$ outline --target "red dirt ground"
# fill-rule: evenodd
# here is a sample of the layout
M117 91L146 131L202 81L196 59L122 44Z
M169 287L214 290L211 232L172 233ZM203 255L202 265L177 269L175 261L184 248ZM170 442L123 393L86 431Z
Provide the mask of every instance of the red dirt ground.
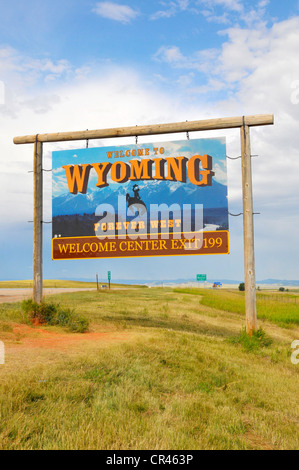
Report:
M128 335L117 333L105 333L94 332L81 334L79 333L59 333L46 330L42 327L32 327L22 324L15 324L12 333L6 333L7 338L5 342L6 344L7 350L12 349L33 349L40 348L61 350L65 350L72 346L79 345L84 342L104 342L121 341L127 339Z

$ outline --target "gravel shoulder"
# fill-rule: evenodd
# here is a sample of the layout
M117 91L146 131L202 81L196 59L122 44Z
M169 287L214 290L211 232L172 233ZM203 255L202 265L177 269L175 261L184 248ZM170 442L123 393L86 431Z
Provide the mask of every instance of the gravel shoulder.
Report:
M9 289L0 289L0 303L16 302L19 301L33 297L32 296L32 288L11 288ZM91 291L96 290L91 288L44 288L43 291L44 296L63 293L68 293L82 291Z

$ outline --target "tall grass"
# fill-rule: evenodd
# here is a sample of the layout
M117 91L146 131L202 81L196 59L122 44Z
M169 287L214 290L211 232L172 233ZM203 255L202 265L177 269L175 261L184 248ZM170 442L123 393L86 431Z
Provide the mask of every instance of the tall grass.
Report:
M277 299L258 294L257 292L257 315L259 319L268 320L282 326L295 325L299 325L299 304L291 303L285 303L283 297ZM234 291L202 289L175 289L175 292L188 294L199 295L202 297L201 301L202 305L221 310L245 315L245 294L242 292Z

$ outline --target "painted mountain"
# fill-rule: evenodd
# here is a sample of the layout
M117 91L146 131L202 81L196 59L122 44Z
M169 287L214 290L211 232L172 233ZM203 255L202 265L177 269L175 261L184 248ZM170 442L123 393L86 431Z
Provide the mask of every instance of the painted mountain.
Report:
M94 235L94 224L100 220L95 215L96 208L101 204L110 204L114 209L115 214L120 218L126 217L126 214L120 214L118 210L118 197L128 195L133 196L133 188L135 181L121 185L114 184L102 189L94 189L88 188L87 193L74 195L69 193L55 197L52 204L53 230L53 237L58 236L66 237L71 236L85 236ZM179 204L181 208L185 204L191 204L193 208L198 204L202 204L204 209L204 226L206 230L210 228L228 230L227 186L213 180L213 185L199 188L189 182L188 183L152 181L146 181L138 182L140 199L144 202L149 213L150 204L161 204L165 203L169 206L173 204Z

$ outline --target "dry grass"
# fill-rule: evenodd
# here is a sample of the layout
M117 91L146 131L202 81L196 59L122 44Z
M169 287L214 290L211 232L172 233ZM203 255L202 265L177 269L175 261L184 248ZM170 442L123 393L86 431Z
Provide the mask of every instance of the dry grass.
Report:
M97 286L96 281L92 282L77 281L67 280L43 280L43 288L96 288ZM33 280L20 280L22 281L16 280L18 281L0 281L0 288L6 289L13 288L33 288ZM111 287L115 286L120 287L124 286L127 289L137 287L133 285L131 286L121 284L117 284L111 283ZM108 285L108 281L103 281L99 280L99 287L103 284Z
M275 296L273 295L257 292L257 314L259 319L273 322L285 327L290 327L299 325L299 299L297 304L293 301L298 297L285 293L281 293ZM237 290L222 290L200 289L179 289L181 288L175 290L176 292L194 295L198 295L202 297L201 303L206 306L215 308L229 312L233 312L241 314L243 317L245 314L245 293Z
M91 323L91 335L99 335L95 340L88 338L66 344L59 338L56 349L50 346L30 347L30 340L41 334L39 328L17 336L14 330L21 318L19 304L5 305L0 313L0 338L7 345L6 364L0 368L0 449L259 449L298 449L298 379L299 367L290 364L291 342L299 337L299 329L295 326L291 329L282 328L277 324L264 321L263 328L273 341L271 345L261 344L249 351L239 342L231 340L240 333L245 321L240 314L202 305L202 297L173 291L169 289L140 289L105 292L84 292L54 296L53 299L87 317ZM50 327L44 330L53 336L69 336L62 328Z

